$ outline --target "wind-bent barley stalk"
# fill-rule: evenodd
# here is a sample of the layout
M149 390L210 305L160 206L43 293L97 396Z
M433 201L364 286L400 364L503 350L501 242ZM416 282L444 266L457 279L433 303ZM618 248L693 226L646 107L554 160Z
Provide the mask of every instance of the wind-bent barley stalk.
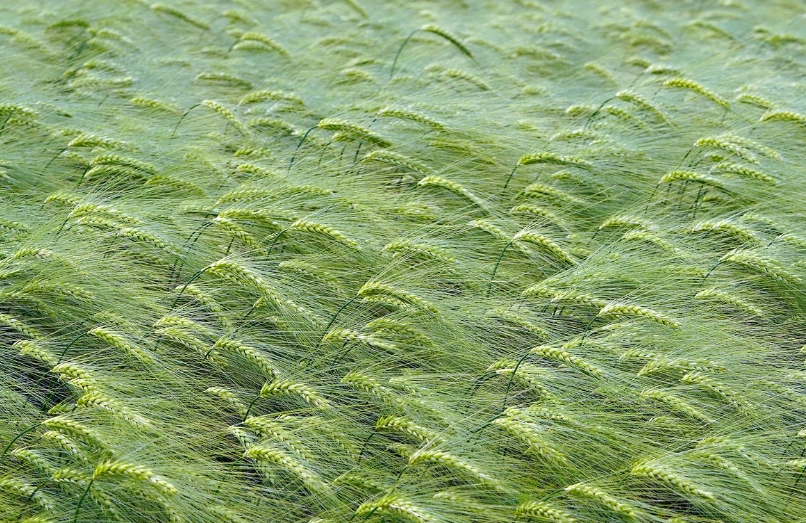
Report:
M694 298L700 300L712 300L723 303L743 312L756 316L763 316L765 311L738 296L732 293L716 288L708 288L696 294Z
M446 125L424 114L396 107L384 107L378 111L378 115L389 118L395 118L403 120L411 121L425 125L436 131L446 131L447 129Z
M547 2L516 0L429 3L336 1L224 2L17 0L0 15L0 59L9 72L0 87L0 516L11 523L166 522L450 523L789 522L806 511L804 316L806 232L803 222L804 187L802 35L791 29L796 8L752 0L710 2L700 11L677 3L603 0L590 10L578 0Z
M434 518L424 510L399 495L394 494L387 495L377 501L369 502L364 503L357 508L355 514L359 516L364 516L364 519L369 518L372 514L396 516L412 523L434 523Z
M320 478L301 463L281 450L275 448L264 446L252 446L244 453L244 457L253 459L259 462L263 461L274 464L287 470L296 476L309 488L315 492L325 495L329 493L330 489Z
M435 175L430 175L423 178L418 182L418 186L423 187L437 187L445 189L450 192L468 200L484 209L485 205L483 201L474 194L457 183Z
M168 103L140 96L132 98L130 101L135 106L176 115L181 114L181 110L178 106Z
M536 182L529 185L523 189L522 194L528 197L534 196L545 197L567 204L582 204L581 200L562 190L548 185Z
M250 134L248 130L237 118L232 112L221 104L213 100L203 100L200 105L207 107L224 117L232 126L242 134L246 135Z
M514 236L514 240L535 245L547 251L559 260L570 265L574 265L577 263L570 254L569 254L553 241L543 235L530 231L522 231Z
M231 49L238 49L241 44L245 42L256 42L262 44L267 48L275 51L285 57L290 57L289 51L283 46L275 40L264 34L251 31L247 31L240 36L237 42L233 45Z
M713 493L700 488L683 477L669 470L657 463L649 462L636 464L631 470L631 474L640 477L644 477L664 483L681 492L699 497L709 501L714 501L715 497Z
M452 68L443 69L441 68L429 68L426 70L440 73L447 78L464 81L476 87L482 91L488 91L492 89L490 85L478 76L463 70Z
M676 170L666 174L660 179L659 184L669 184L678 181L694 182L717 188L722 188L723 184L718 180L709 176L690 171Z
M153 485L165 495L174 495L179 492L173 485L162 478L149 469L145 467L122 461L108 461L97 464L92 476L92 480L112 476L121 476L151 483Z
M694 147L710 147L720 149L730 153L750 163L758 163L757 158L748 150L740 145L729 139L718 137L708 137L700 139L695 142Z
M382 137L376 133L364 127L349 122L345 120L334 118L320 120L316 127L320 129L337 132L354 140L359 140L368 142L381 147L389 147L393 144L388 140Z
M449 42L462 52L467 57L474 59L472 52L462 42L458 37L448 30L433 24L427 24L415 30L410 33L401 45L394 58L390 72L390 79L393 77L397 62L404 48L414 35L420 32L426 32L434 34L443 38Z
M389 243L385 246L383 250L403 255L429 258L446 263L452 263L456 262L456 258L443 249L430 245L401 240Z
M296 221L290 225L290 229L328 237L337 242L354 248L359 249L359 245L357 241L349 238L342 233L331 227L302 219Z
M760 118L759 122L778 121L787 121L797 123L802 125L806 125L806 115L790 111L773 110L766 113Z
M600 317L608 316L619 317L629 316L645 318L654 322L674 328L679 328L680 324L676 321L654 310L644 307L633 305L614 303L610 303L601 309L597 315Z
M720 162L711 167L711 172L735 174L741 176L762 181L774 185L776 184L775 179L769 175L747 167L728 162Z
M575 523L577 520L568 513L557 508L546 502L536 501L528 501L518 505L515 512L516 517L535 518L550 521L554 523Z
M562 156L549 152L538 153L528 154L524 156L519 160L518 165L528 165L540 163L546 163L550 164L574 166L578 167L589 168L594 167L589 161L579 158L574 157Z
M307 403L318 408L325 408L329 407L329 402L322 397L312 388L302 383L298 383L286 380L272 382L263 386L259 395L266 397L274 395L296 395L300 397Z
M251 89L254 85L249 81L227 73L219 72L202 72L197 75L195 79L198 81L208 81L224 85L235 88L240 88Z
M40 424L52 430L82 441L89 443L93 445L101 446L101 443L97 435L83 424L64 415L60 415L46 419Z
M567 463L567 459L565 455L551 444L542 434L539 426L520 419L512 414L508 408L504 416L494 420L493 424L502 428L527 447L527 452L537 455L551 463L557 463L562 464Z
M212 348L237 354L254 364L265 375L271 377L276 375L275 367L271 360L256 348L246 345L236 340L226 339L219 339Z
M384 150L375 150L367 154L362 160L362 162L376 161L403 168L409 171L424 174L429 174L431 169L417 161L396 152Z
M789 273L769 259L751 250L736 250L728 253L720 259L720 263L726 262L731 263L748 268L782 281L790 283L797 283L801 281L800 277L794 274Z
M410 420L400 416L385 416L378 419L375 426L375 430L380 431L392 431L401 432L409 435L422 442L429 441L442 441L436 433L426 428L420 426Z
M654 115L656 118L665 123L671 125L671 123L667 116L650 101L644 97L636 93L629 91L621 91L615 94L614 98L616 98L632 104L641 109Z
M192 17L174 8L161 3L156 3L150 6L152 10L157 13L167 15L204 30L209 30L210 28L208 24L202 21Z
M592 499L600 503L604 506L630 519L635 518L638 512L634 507L624 502L617 499L598 488L588 485L578 483L566 487L565 491L577 496Z
M736 393L723 383L699 371L693 371L688 373L681 378L681 382L694 385L698 385L707 390L716 396L737 407L741 405L741 401Z
M376 282L368 282L357 292L357 297L363 298L366 301L378 301L391 303L405 307L410 306L436 314L439 312L437 308L428 302L413 294L394 287L390 285Z
M134 412L121 402L112 398L107 397L102 392L90 390L82 395L77 402L77 406L82 407L92 407L106 410L132 424L136 426L142 426L147 427L152 425L148 419Z
M691 232L715 232L734 237L734 238L742 243L752 245L757 245L760 243L758 238L752 229L732 222L724 219L722 220L707 220L699 222L691 228Z
M600 376L604 374L604 371L580 358L564 350L545 345L533 348L530 352L551 360L554 360L579 369L586 373L595 376Z
M149 174L156 174L157 168L154 166L145 162L138 160L117 155L100 155L93 158L90 163L90 167L105 166L119 166L129 168Z
M153 358L146 352L128 341L120 334L103 327L94 327L89 333L109 345L129 355L145 364L149 364L154 362Z
M268 101L283 101L290 102L295 104L304 105L304 100L298 95L294 93L277 90L257 90L246 95L240 100L239 105L245 105L258 103Z
M716 104L726 109L730 108L730 103L712 91L706 88L694 80L678 77L666 81L662 86L667 87L690 90L710 100Z
M411 455L408 461L409 466L415 466L422 463L437 465L456 470L464 474L468 475L481 482L492 486L497 489L503 489L498 483L488 475L484 473L475 466L458 457L443 451L421 450Z

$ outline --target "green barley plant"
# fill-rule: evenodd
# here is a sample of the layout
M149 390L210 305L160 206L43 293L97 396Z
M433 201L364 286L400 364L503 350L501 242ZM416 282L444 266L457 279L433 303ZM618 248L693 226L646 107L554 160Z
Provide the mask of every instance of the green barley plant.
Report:
M806 37L801 3L790 1L501 0L260 2L216 0L95 2L84 0L22 0L0 4L0 305L0 519L12 523L478 523L483 522L802 523L806 514L806 261L803 53Z

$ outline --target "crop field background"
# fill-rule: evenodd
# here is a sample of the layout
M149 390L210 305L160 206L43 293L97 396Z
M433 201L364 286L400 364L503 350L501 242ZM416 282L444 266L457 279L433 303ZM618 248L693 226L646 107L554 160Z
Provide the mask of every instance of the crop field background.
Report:
M781 0L596 1L458 0L180 1L18 0L0 4L0 522L452 523L535 522L797 523L806 521L806 103L806 3Z

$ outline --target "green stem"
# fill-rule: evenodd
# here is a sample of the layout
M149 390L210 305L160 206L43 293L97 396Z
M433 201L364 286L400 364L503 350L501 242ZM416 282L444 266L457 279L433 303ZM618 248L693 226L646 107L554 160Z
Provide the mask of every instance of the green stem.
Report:
M296 157L297 152L301 147L305 141L310 132L319 127L317 126L313 126L306 131L294 151L290 160L288 171L290 172L291 167L292 167Z
M274 238L267 253L267 257L270 254L273 248L277 241L283 234L289 230L290 229L286 228L278 233Z
M243 422L245 422L248 418L250 413L253 406L256 402L261 396L260 392L258 392L258 393L252 400L248 406L248 407L244 416Z
M179 299L183 294L187 287L207 270L211 267L208 266L196 272L184 285L179 293L174 300L169 309L169 312L173 310L177 303Z
M32 500L37 493L38 492L52 481L51 479L48 479L36 487L32 493L28 496L24 504L25 505L27 506Z
M82 505L84 500L88 494L92 485L94 481L93 477L89 482L85 490L79 500L75 511L72 523L76 523Z
M702 281L703 285L707 279L710 275L722 262L721 260L718 262L712 267L711 268L706 274L703 279L703 283Z
M517 168L520 164L516 164L516 165L512 170L508 178L507 179L503 188L505 190L513 177Z
M598 317L598 314L592 317L592 318L585 327L583 331L583 334L581 339L580 342L584 341L584 340L588 334L590 329L592 325L599 316Z
M7 445L0 456L0 460L4 457L13 444L21 437L27 433L42 425L42 423L38 423L26 429L13 438Z
M0 125L0 135L5 130L5 126L10 119L11 117L11 115L9 115L4 121L2 125L1 127Z
M77 186L76 184L76 189L78 189L81 185L90 169L90 166L88 166L84 171L81 176L79 180Z
M496 371L487 371L483 375L476 379L471 387L468 391L469 396L473 397L477 391L485 381L497 375Z
M398 50L393 61L390 73L390 81L393 77L394 73L397 62L404 48L411 39L416 33L421 30L418 28L411 32L404 41Z
M530 353L528 350L518 361L514 369L513 370L506 388L503 402L501 412L502 414L506 409L509 393L514 381L517 371L522 363L523 363Z
M192 233L185 242L185 243L181 249L188 253L195 243L199 239L205 230L214 223L211 221L207 220ZM178 275L183 266L179 264L180 257L178 255L172 270L171 280L173 281Z
M614 97L611 97L602 103L588 118L583 128L587 128L587 127L590 123L598 114L603 107L608 103L614 99Z
M806 471L806 467L805 469L804 467L798 475L792 487L792 488L793 493L795 489ZM800 458L802 459L806 453L806 447L801 453Z
M371 439L377 434L379 434L375 431L373 431L370 435L365 441L361 449L357 458L357 463L361 463L360 462L365 451Z
M494 279L496 275L499 266L506 251L513 243L516 239L513 239L508 242L499 255L494 267L488 286L487 292L486 294L486 298L489 298Z
M356 295L339 308L335 314L332 317L330 321L325 329L322 337L316 346L315 350L319 348L327 334L341 312L359 297Z
M43 175L48 168L60 155L66 151L67 151L68 147L64 147L58 154L52 158L44 168L43 171Z
M196 104L187 109L178 122L174 128L171 134L172 138L175 134L179 126L185 118L189 113L189 112L195 108L200 106L202 104Z

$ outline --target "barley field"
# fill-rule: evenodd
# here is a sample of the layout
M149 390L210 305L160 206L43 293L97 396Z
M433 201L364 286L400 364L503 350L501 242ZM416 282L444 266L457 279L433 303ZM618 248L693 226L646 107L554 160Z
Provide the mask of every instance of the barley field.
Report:
M0 521L12 523L170 522L207 523L804 523L806 513L806 2L791 0L170 0L15 0L0 5Z

